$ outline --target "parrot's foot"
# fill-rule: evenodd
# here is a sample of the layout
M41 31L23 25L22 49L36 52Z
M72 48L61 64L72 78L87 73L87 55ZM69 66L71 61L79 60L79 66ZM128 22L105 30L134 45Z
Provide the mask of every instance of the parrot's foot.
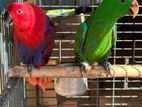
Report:
M33 64L28 65L28 68L27 68L31 78L32 68L33 70Z
M87 63L85 62L81 62L80 68L81 66L81 71L83 75L86 74L87 71L90 70L91 70L91 66Z
M88 89L88 79L86 78L86 74L88 70L91 70L91 66L87 63L85 62L81 62L80 67L81 69L81 73L83 77L83 79L87 89Z
M113 73L112 64L111 66L110 62L104 62L106 63L102 64L109 73L110 75L110 77Z

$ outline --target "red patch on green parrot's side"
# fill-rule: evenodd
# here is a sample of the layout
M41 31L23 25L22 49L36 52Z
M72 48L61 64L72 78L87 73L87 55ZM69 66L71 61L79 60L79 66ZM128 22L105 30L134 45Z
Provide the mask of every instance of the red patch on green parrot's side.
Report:
M114 30L112 30L112 39L114 39Z
M45 24L46 19L44 11L35 5L30 4L26 3L15 2L15 3L10 4L7 8L7 10L10 14L12 17L12 19L14 27L14 39L18 42L23 44L30 48L35 48L40 45L44 38L45 29L46 23Z

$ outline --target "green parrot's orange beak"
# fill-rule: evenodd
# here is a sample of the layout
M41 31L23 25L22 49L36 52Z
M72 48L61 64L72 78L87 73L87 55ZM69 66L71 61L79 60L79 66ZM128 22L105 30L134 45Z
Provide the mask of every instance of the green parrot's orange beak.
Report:
M131 9L133 13L133 17L134 19L137 15L139 11L139 5L137 1L138 0L133 0L131 7Z

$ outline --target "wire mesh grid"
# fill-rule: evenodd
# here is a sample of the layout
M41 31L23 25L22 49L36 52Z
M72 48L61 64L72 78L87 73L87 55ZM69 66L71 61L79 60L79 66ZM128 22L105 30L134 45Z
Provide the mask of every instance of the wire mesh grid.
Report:
M37 87L33 87L26 83L25 86L25 91L26 98L24 102L24 107L63 107L61 106L68 107L84 107L88 106L97 107L118 107L116 106L123 107L142 107L142 80L140 79L129 78L125 78L101 79L89 80L89 88L85 94L81 96L75 96L71 98L62 97L56 94L53 87L49 89L44 93ZM142 27L141 16L142 18L141 11L141 4L140 6L140 12L138 16L133 20L130 15L126 15L125 17L120 19L117 24L118 26L118 37L117 44L115 45L109 58L109 61L113 64L141 64L142 58L142 39L141 35L142 33L141 29ZM69 62L74 62L75 60L73 44L74 44L74 38L76 31L77 26L80 24L80 15L75 16L71 16L66 18L63 17L55 21L56 29L57 29L56 36L55 47L53 51L51 59L55 59L62 63ZM37 4L45 10L51 9L64 8L77 8L81 6L86 7L91 7L92 11L96 9L98 5L96 4L103 0L34 0L34 3ZM6 102L4 107L22 107L23 105L18 102L23 102L23 94L24 90L22 78L17 83L16 87L10 97ZM8 44L8 63L9 67L14 65L18 63L16 55L11 44ZM1 75L1 84L0 86L1 90L1 94L8 80L7 76L5 76L4 71L4 67L1 61L1 71L3 71ZM1 23L1 29L2 35L6 35L4 28ZM86 19L90 14L85 14ZM140 5L142 1L138 0ZM15 1L7 1L9 3ZM0 57L3 58L3 56Z
M54 90L54 88L48 89L47 92L43 93L40 89L32 87L31 89L27 83L27 93L30 89L31 92L33 89L36 94L37 95L31 95L27 94L27 107L35 107L33 106L42 107L84 107L88 106L97 107L113 107L117 106L122 107L141 107L142 105L141 101L142 103L141 92L142 92L141 87L142 82L141 79L127 78L128 77L124 78L103 79L99 79L89 80L89 88L85 94L81 96L67 97L62 97L56 94ZM141 64L142 53L142 49L141 24L141 9L140 7L140 12L137 18L133 20L130 15L127 15L123 18L119 20L117 24L118 26L118 38L117 43L114 47L112 52L109 58L109 61L113 64ZM64 18L57 20L55 24L56 24L56 30L57 28L55 46L51 59L55 59L62 63L67 62L74 62L75 60L73 44L74 44L74 37L76 33L76 29L77 27L80 23L80 15L79 15L71 17L73 16L66 18ZM49 1L36 1L37 4L41 7L46 10L48 9L65 8L76 8L80 6L87 7L91 7L93 12L97 7L99 5L95 5L100 1L98 0L76 0L78 1L72 0L65 1L61 0L51 1L47 0ZM85 18L89 16L89 14L85 14ZM34 102L34 104L32 103L29 104L29 102ZM38 101L37 99L38 96Z
M9 78L7 75L8 68L12 67L13 66L19 62L15 53L15 51L12 46L11 44L8 44L8 40L7 37L8 33L8 29L6 29L4 23L3 19L3 15L1 13L0 15L0 70L1 68L0 77L0 107L23 107L24 99L24 90L23 79L13 78ZM10 1L6 1L9 3L10 3Z

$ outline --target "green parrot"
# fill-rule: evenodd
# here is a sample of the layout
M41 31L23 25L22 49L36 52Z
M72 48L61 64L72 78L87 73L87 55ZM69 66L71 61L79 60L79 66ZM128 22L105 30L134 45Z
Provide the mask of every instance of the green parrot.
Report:
M104 65L104 67L108 70L110 70L110 64L108 61L108 59L109 53L112 47L116 42L117 36L117 29L115 24L119 18L123 17L128 11L128 10L132 10L130 11L133 15L134 18L138 13L139 9L139 5L137 1L135 0L103 0L102 2L96 10L97 11L92 12L90 16L85 21L81 23L77 31L77 33L75 39L75 52L77 59L81 64L81 68L82 68L85 70L83 71L90 70L91 66L91 65L98 64Z

